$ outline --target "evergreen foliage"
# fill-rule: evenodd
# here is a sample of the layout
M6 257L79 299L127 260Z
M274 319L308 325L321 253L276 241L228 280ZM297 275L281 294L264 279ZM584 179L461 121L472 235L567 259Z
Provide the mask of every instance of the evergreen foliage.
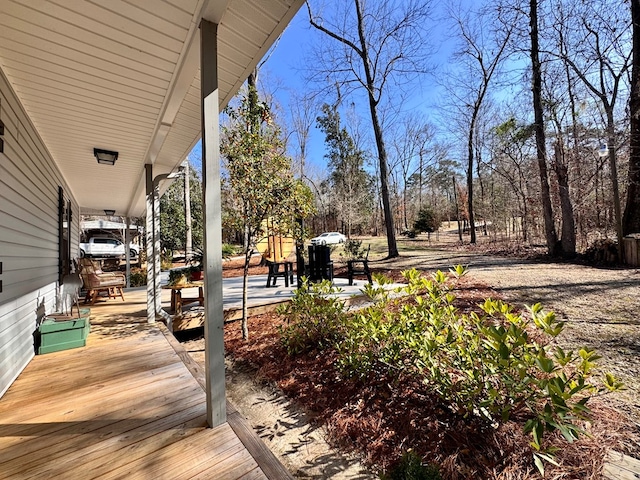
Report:
M331 192L330 199L332 211L337 215L337 220L345 223L347 236L355 230L360 230L368 223L373 207L373 178L365 170L365 153L357 147L353 139L345 127L341 125L340 116L336 108L324 103L322 109L323 115L317 118L319 128L325 133L325 141L328 151L326 156L330 173L327 186Z
M437 216L431 207L425 205L420 209L418 213L418 217L414 225L414 230L418 232L423 232L430 233L436 231L439 227L441 223Z
M186 232L184 188L184 181L180 177L175 179L160 199L160 227L161 249L166 251L185 250ZM192 240L194 249L203 249L203 236L202 181L199 174L195 168L189 168L190 180L190 202L192 222Z
M303 218L312 211L308 202L312 198L308 188L293 178L291 159L286 155L284 142L279 128L273 120L268 105L260 100L254 86L250 85L237 105L228 107L225 111L230 120L222 130L221 153L225 172L223 179L225 186L227 210L226 224L244 234L245 264L243 294L243 338L248 339L248 330L246 318L246 296L248 268L255 242L268 235L292 234L299 218ZM268 222L270 231L265 230Z
M605 375L601 387L592 382L599 356L587 347L568 352L553 344L553 339L562 333L564 325L552 312L544 312L540 303L530 307L525 315L501 300L485 299L480 312L460 313L455 306L455 279L467 273L463 267L458 266L448 275L438 270L431 278L423 276L415 269L404 272L408 284L396 290L409 298L401 303L383 286L390 281L379 275L375 276L376 285L366 285L363 291L372 301L371 305L350 315L344 302L328 296L332 291L318 287L298 289L291 305L282 311L291 323L283 332L282 340L289 353L293 354L316 348L334 348L339 354L338 365L346 377L366 378L401 371L421 379L451 412L463 418L479 420L490 426L516 419L523 423L524 432L531 434L531 457L540 471L544 472L544 462L554 462L553 451L544 441L545 434L560 432L567 442L572 442L584 433L581 426L591 418L587 402L596 393L620 390L624 386L610 374Z

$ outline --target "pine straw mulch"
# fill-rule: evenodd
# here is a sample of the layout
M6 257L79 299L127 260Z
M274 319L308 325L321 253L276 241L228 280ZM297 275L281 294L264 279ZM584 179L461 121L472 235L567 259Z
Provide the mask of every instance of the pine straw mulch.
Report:
M330 441L341 449L359 454L365 463L377 470L387 470L410 448L428 461L439 465L445 480L484 479L509 480L539 478L533 465L528 436L522 433L522 421L511 421L493 430L477 421L457 417L416 378L383 374L369 378L365 381L345 380L336 369L337 354L333 351L315 351L293 357L288 356L279 341L278 328L287 321L274 313L249 318L250 341L243 341L237 322L225 326L225 349L234 361L254 369L258 378L278 386L285 395L313 414L315 419L326 427ZM568 445L559 435L552 436L552 444L559 446L558 459L560 467L548 465L545 479L599 479L607 449L623 450L622 443L627 426L625 418L599 398L590 402L595 422L584 426L591 436ZM459 310L469 311L487 297L498 298L497 293L485 285L473 284L464 277L456 289ZM392 277L398 281L400 274L392 271Z
M245 260L244 257L236 257L231 259L227 259L223 261L223 278L240 277L244 275L244 264ZM249 265L249 275L268 275L268 267L265 265L261 265L261 257L255 256L251 258Z

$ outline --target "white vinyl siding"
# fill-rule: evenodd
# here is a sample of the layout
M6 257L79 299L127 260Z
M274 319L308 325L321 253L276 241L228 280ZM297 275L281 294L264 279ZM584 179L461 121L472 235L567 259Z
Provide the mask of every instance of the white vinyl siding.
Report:
M34 333L43 315L52 312L55 307L58 282L58 186L64 187L66 197L72 199L73 219L70 235L72 246L72 257L76 255L79 232L79 210L67 185L49 153L8 83L4 74L0 69L0 118L4 123L4 153L0 153L0 261L2 265L0 301L0 394L1 396L34 355Z

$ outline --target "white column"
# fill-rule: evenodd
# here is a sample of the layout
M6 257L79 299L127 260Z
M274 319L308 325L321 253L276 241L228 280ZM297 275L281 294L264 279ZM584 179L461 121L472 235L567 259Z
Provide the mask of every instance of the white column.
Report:
M219 127L219 109L217 67L217 24L202 19L200 26L201 40L201 90L202 112L202 147L204 231L205 293L205 356L207 411L207 422L212 428L226 422L226 403L223 326L222 262L221 211Z
M127 216L125 221L126 227L124 238L125 240L125 256L126 262L125 266L126 282L126 287L129 288L130 286L130 282L131 266L129 254L131 241L130 228L130 217Z
M185 163L184 174L184 191L185 213L186 232L185 255L185 260L190 261L193 253L192 232L192 221L190 203L190 169L189 160L187 159Z
M158 182L154 178L153 193L153 203L154 201L153 212L154 252L153 264L154 272L154 285L155 289L154 294L154 305L156 317L162 317L161 306L161 283L160 279L161 269L160 227L160 199Z
M149 164L145 164L146 209L146 221L145 230L147 262L147 319L148 323L155 323L156 312L155 301L155 290L154 247L155 240L154 235L154 196L153 167Z

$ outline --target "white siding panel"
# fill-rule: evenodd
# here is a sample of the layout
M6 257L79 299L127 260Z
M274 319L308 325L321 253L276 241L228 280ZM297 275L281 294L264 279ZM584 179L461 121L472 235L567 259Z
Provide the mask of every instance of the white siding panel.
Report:
M53 169L59 173L58 169L54 167L49 155L38 136L34 132L31 122L15 97L1 97L0 113L4 119L5 115L12 120L13 126L12 132L5 126L5 154L18 169L25 173L27 177L36 176L44 177L42 183L46 188L40 190L42 195L46 195L52 191L49 187L55 187L57 193L57 184ZM13 90L9 87L4 76L0 75L0 92ZM53 209L57 211L57 207Z
M88 89L81 90L71 85L61 84L56 84L53 88L46 78L30 76L27 75L23 78L15 75L13 84L17 90L24 89L37 91L58 96L73 101L81 101L89 106L94 105L99 106L101 105L112 106L110 111L107 106L103 111L104 114L113 113L113 106L124 107L131 107L136 110L151 111L157 110L160 106L160 102L154 102L135 96L117 94L115 91L108 92L98 89L95 92Z
M117 96L120 92L154 101L158 103L162 103L165 91L152 85L140 83L134 87L120 77L111 75L111 79L105 78L110 76L108 72L100 72L99 78L82 70L72 70L71 68L41 61L32 61L31 64L25 63L23 57L14 52L8 51L4 58L4 66L12 71L16 76L33 77L46 77L48 83L55 82L65 83L84 90L89 84L94 91L108 91Z
M134 0L139 5L133 5L127 2L120 0L109 0L109 2L100 2L103 7L130 19L149 28L168 35L183 42L187 32L181 23L187 24L191 22L192 15L175 9L171 12L159 12L169 16L165 19L158 15L159 10L155 10L160 2L150 2L147 0Z
M0 361L3 366L7 365L7 369L0 371L0 397L2 396L17 377L23 368L9 368L14 366L27 365L34 356L34 349L28 349L26 344L23 348L16 348L10 352L8 350L5 352L0 352Z
M169 3L173 5L178 8L180 8L185 11L189 13L193 12L198 4L198 0L166 0L168 4Z
M3 265L1 276L2 288L0 295L0 396L4 393L34 355L34 334L42 315L54 311L58 276L58 186L62 186L67 197L72 199L73 221L71 228L72 252L76 254L79 229L79 210L70 190L39 135L6 80L4 74L0 69L0 118L5 124L4 153L0 153L0 261Z

